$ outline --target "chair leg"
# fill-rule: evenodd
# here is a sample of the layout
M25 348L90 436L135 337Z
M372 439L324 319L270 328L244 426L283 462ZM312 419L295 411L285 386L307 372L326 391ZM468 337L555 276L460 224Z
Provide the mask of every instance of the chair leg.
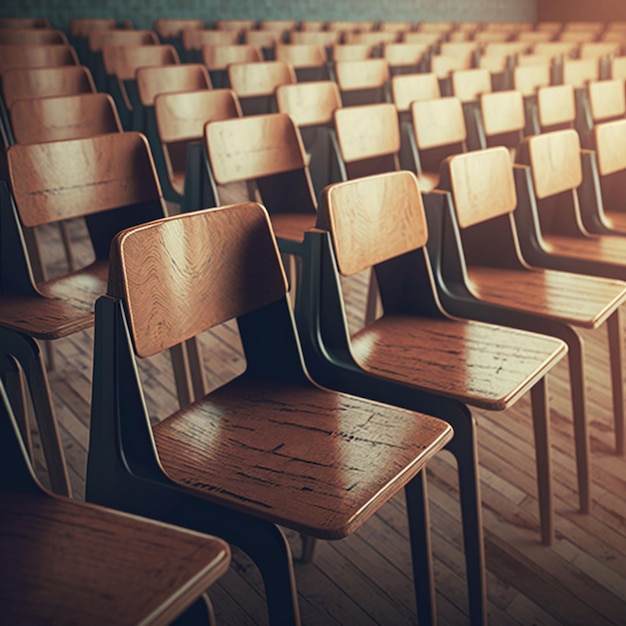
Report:
M183 344L174 345L170 350L170 354L176 389L179 406L181 408L190 404L192 400L192 393L188 359L187 358L187 352Z
M372 322L378 318L381 306L376 277L375 272L371 270L369 280L366 304L365 319L365 324Z
M301 534L302 550L300 559L302 563L307 564L311 564L314 560L315 550L317 543L317 539L313 537L307 535Z
M623 332L622 331L620 310L619 307L607 321L612 387L614 415L616 450L617 455L623 456L625 452L624 407L623 374L622 351Z
M32 440L28 420L24 383L21 371L13 358L5 357L2 361L0 368L0 377L2 380L15 418L20 431L20 435L30 459L33 455Z
M20 365L24 373L28 386L40 435L52 490L56 493L70 496L71 492L68 474L46 374L41 352L38 345L32 338L16 333L4 328L0 328L0 344L4 346L5 352L13 357Z
M185 342L189 367L189 371L193 393L196 400L204 396L206 387L205 386L203 371L202 360L200 349L197 338L193 337Z
M405 490L411 548L414 583L417 606L418 623L422 625L429 624L433 625L437 623L433 565L430 535L430 524L427 494L426 473L425 468L420 474L407 484Z
M455 435L446 447L456 458L458 469L461 512L470 612L471 625L487 624L487 603L485 561L479 473L478 472L478 457L476 431L476 426L470 414L470 418L449 420L454 428Z
M552 545L554 537L554 522L552 496L552 477L550 447L549 414L547 395L547 384L544 376L531 390L531 398L536 457L540 525L541 531L541 540L544 545Z

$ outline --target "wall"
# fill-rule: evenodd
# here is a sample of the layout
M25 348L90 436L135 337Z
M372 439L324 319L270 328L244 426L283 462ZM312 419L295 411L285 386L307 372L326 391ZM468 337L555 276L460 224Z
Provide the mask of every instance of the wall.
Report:
M538 0L538 19L545 21L606 21L604 22L626 20L626 2L622 0Z
M48 17L56 27L66 28L71 17L114 17L119 20L130 19L137 28L151 28L154 17L201 18L208 22L215 19L242 18L339 20L344 19L407 20L415 22L422 20L437 21L482 21L535 20L537 0L298 0L2 0L0 7L0 16L21 16Z

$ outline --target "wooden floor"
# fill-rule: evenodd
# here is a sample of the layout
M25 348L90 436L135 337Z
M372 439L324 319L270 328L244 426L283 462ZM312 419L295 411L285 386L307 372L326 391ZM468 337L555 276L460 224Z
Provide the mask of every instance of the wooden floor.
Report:
M561 361L549 375L556 517L556 541L551 548L540 546L539 538L533 443L528 397L523 398L513 409L497 413L474 411L478 423L490 624L583 625L626 625L626 458L615 456L605 328L585 334L588 364L588 391L593 469L593 507L590 515L578 514L567 364ZM416 623L404 500L398 496L348 540L319 543L314 565L297 563L300 547L299 536L287 531L294 555L303 624L318 626L337 624L355 626L379 625L398 626ZM454 460L444 452L429 465L428 471L439 624L454 626L469 624ZM83 497L89 422L92 332L88 331L55 342L56 369L49 376L76 498ZM259 576L247 557L236 550L230 571L211 592L219 625L235 626L267 623ZM208 384L214 387L244 366L233 327L225 327L203 339ZM169 361L164 356L140 366L148 391L147 401L155 421L176 409ZM358 325L364 299L364 279L353 281L350 308L351 323ZM57 252L48 248L53 261Z

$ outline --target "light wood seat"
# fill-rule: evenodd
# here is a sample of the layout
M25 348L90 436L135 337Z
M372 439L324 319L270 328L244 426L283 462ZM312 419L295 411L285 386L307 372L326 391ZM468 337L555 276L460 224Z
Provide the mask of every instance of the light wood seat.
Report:
M52 45L57 44L64 45L68 45L68 39L63 31L54 29L28 28L29 29L0 28L0 45Z
M192 158L188 151L195 145L197 150L201 150L205 124L210 121L243 116L237 97L231 90L222 89L210 90L204 89L193 91L162 93L155 97L154 112L164 169L161 181L166 199L181 204L181 210L186 211L199 208L203 203L202 199L192 200L191 195L196 188L199 192L200 183L197 176L186 182L186 172L188 159Z
M44 45L33 45L8 44L4 45L0 45L0 77L7 69L18 68L49 67L55 67L69 65L80 65L78 57L73 47L69 45L60 45L56 44Z
M480 120L481 130L484 135L484 143L483 147L506 146L514 162L517 149L524 136L524 131L526 127L526 122L524 102L521 92L514 90L496 91L490 93L483 93L480 97Z
M94 397L87 476L87 499L215 534L248 553L263 577L270 624L299 624L299 612L290 548L278 524L325 539L340 539L353 533L395 494L405 488L411 513L409 531L415 564L417 602L420 621L435 624L423 467L452 437L452 428L439 419L323 389L310 380L302 359L286 291L287 285L268 215L259 204L245 203L179 215L120 233L113 247L108 295L98 300L96 314L96 352L94 358ZM243 373L153 426L144 405L141 380L126 368L194 335L236 318L247 365Z
M202 61L202 47L205 45L235 45L239 43L240 35L237 31L201 29L185 29L182 34L182 47L184 51L180 58L187 63L196 63Z
M125 130L136 130L143 133L145 126L144 111L138 93L136 74L137 70L142 67L157 67L180 64L180 59L175 47L169 44L151 44L147 45L105 45L102 49L102 57L104 70L108 83L107 91L112 94Z
M470 150L477 149L484 147L480 119L481 115L480 98L481 94L493 91L492 76L490 71L485 68L473 68L462 70L453 70L450 75L451 95L457 97L462 103L467 133L467 145Z
M513 70L512 88L521 92L524 100L526 127L524 133L525 135L536 134L540 133L537 108L537 90L541 87L548 87L551 83L551 65L547 60L546 62L533 65L516 65Z
M335 61L334 66L335 78L340 90L343 106L350 106L378 102L388 102L390 98L389 93L389 82L390 76L388 63L385 59L373 58L360 61Z
M380 50L382 46L389 43L398 42L399 36L395 31L373 31L367 31L353 32L349 31L345 33L344 40L344 44L364 44Z
M75 48L82 64L88 64L90 60L89 45L88 40L90 32L94 30L108 30L117 28L117 20L114 18L80 18L74 17L69 19L69 34L71 43Z
M619 56L612 59L610 65L610 72L609 77L614 79L617 78L626 79L626 56Z
M333 81L313 81L277 86L276 97L278 112L290 114L298 127L306 151L309 156L308 166L316 198L327 184L340 180L336 154L333 148L333 112L342 106L338 85Z
M295 311L305 354L311 373L321 384L371 398L380 398L407 408L430 396L430 411L453 424L457 447L448 448L457 455L461 492L472 623L484 623L482 556L474 550L482 543L480 527L472 527L471 518L480 511L475 509L477 458L468 452L477 433L467 426L468 403L493 409L506 407L532 388L539 423L546 417L544 392L545 374L567 351L563 343L550 338L479 323L462 321L447 315L440 306L425 247L428 236L420 192L415 176L407 170L365 177L327 187L320 202L318 230L307 233L303 282L309 286ZM345 281L368 268L376 271L385 313L376 320L349 330L343 311Z
M137 134L120 132L86 138L25 145L15 143L7 152L10 187L3 183L0 214L2 243L0 247L2 274L2 296L0 300L0 331L2 335L3 375L6 357L16 360L24 370L41 436L53 490L59 493L69 493L69 485L41 355L35 340L53 340L92 326L94 300L106 291L107 269L110 240L123 227L164 216L164 206L146 139ZM90 262L72 271L67 271L46 280L36 280L24 240L24 230L84 217L93 251Z
M291 19L264 19L259 21L258 25L258 29L260 30L279 31L277 30L285 31L289 31L296 30L298 24L297 20Z
M589 513L591 506L591 474L588 407L586 400L585 363L582 338L575 328L598 329L605 323L608 331L616 445L621 455L624 450L624 423L620 307L626 300L626 283L542 268L536 263L529 265L519 243L525 236L519 228L517 218L523 199L516 192L513 170L507 150L502 146L451 157L443 164L440 189L451 194L435 195L426 200L434 238L431 252L436 274L442 282L442 305L453 314L547 334L564 340L568 346L570 382L580 511ZM554 537L544 531L544 541L548 542Z
M562 68L562 80L563 84L570 84L577 88L584 88L591 81L596 81L600 79L600 72L599 63L597 58L580 58L578 59L567 59L563 61Z
M274 47L274 60L288 62L294 69L297 81L299 82L328 80L330 76L329 74L327 53L323 45L317 44L306 44L280 43Z
M227 68L231 63L244 63L259 62L263 61L263 55L261 49L257 46L249 44L217 45L206 44L201 47L202 62L206 65L213 85L217 88L229 87Z
M183 45L183 33L186 31L196 30L200 31L205 28L204 20L195 18L156 18L153 23L153 29L157 34L161 43L174 46L181 60L184 58L185 52Z
M192 607L193 617L210 624L206 606L202 616L203 593L227 571L230 560L230 548L223 540L80 501L51 494L37 480L20 439L20 435L3 387L0 382L0 550L2 554L0 606L4 620L12 624L38 624L51 623L104 625L112 623L129 625L169 623L185 613L187 619L194 619L186 611Z
M429 100L441 97L440 87L436 74L428 72L408 75L392 76L390 81L391 89L391 99L401 116L409 112L411 103L417 100Z
M402 36L401 41L405 43L422 44L431 46L431 48L437 47L444 37L440 32L419 32L413 31L403 33Z
M337 31L303 31L292 31L290 34L290 43L298 45L321 45L327 50L327 56L329 56L328 50L331 49L334 44L338 44L341 36L341 33Z
M578 109L575 127L581 139L581 144L586 148L594 149L593 129L595 124L626 118L626 92L624 79L608 79L606 80L590 81L586 86L584 98L579 98L577 105L582 107L582 111Z
M426 44L396 42L384 44L382 48L382 56L387 62L389 67L390 75L393 76L400 74L414 74L421 71L425 71L429 66L429 62L430 46Z
M465 56L457 55L445 55L438 53L431 55L430 61L430 71L436 75L440 84L440 91L443 96L452 96L451 77L453 71L470 69L474 66L471 53Z
M545 133L574 127L577 113L576 106L575 91L572 85L561 84L544 87L540 87L537 91L537 116L540 133Z
M244 115L249 115L276 112L275 89L280 85L295 83L297 79L293 67L285 61L264 61L253 63L231 63L227 69L229 85L238 97Z
M358 44L334 43L330 50L330 58L334 63L348 61L364 61L372 58L374 54L374 47L367 44Z
M246 30L255 29L258 21L251 19L220 19L213 22L214 29L219 30L231 30L240 32Z

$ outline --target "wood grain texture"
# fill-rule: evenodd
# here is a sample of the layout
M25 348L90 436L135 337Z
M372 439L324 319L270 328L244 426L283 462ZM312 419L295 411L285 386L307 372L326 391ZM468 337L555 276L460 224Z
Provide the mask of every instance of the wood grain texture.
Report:
M595 124L593 129L594 137L594 142L597 158L599 175L604 176L626 169L626 152L623 148L626 137L626 120L617 120L617 121ZM623 83L620 91L623 91Z
M216 181L221 184L254 178L305 167L306 163L304 148L294 123L287 114L273 114L252 116L235 120L227 120L211 122L205 127L205 138L206 146ZM238 140L232 139L235 132Z
M140 67L176 64L180 62L176 49L171 45L163 45L149 44L145 45L129 44L118 45L113 43L102 46L102 56L105 72L110 75L114 75L120 80L134 80L136 70Z
M351 350L356 360L366 371L422 389L429 390L484 408L500 410L510 406L529 390L565 353L565 345L547 337L488 324L455 320L418 318L414 316L385 315L352 336Z
M80 93L82 94L30 98L15 101L10 110L10 119L15 143L33 144L51 141L75 139L122 131L122 127L114 101L110 95L102 93Z
M211 89L211 81L206 66L196 63L185 63L156 66L143 66L136 69L135 75L139 97L143 106L154 106L156 95L160 93L184 92Z
M227 72L230 86L239 98L273 95L277 85L295 83L296 79L293 67L285 61L262 61L264 62L240 63L232 63L228 65Z
M69 23L69 31L72 37L79 38L86 38L91 30L103 30L116 28L116 20L113 18L83 18L71 17Z
M229 64L234 63L261 62L263 58L261 50L258 46L247 44L217 45L206 44L201 47L202 57L202 62L206 65L209 70L226 70Z
M484 93L480 98L481 113L484 131L486 136L489 137L503 133L514 132L522 132L526 124L523 98L522 94L516 90L509 90L490 93Z
M72 46L59 45L55 44L49 45L22 45L12 44L10 45L0 45L0 73L4 73L7 69L13 68L32 67L45 67L71 65L80 65L78 58L75 51Z
M267 214L261 206L250 203L188 214L181 219L171 218L165 227L151 224L123 233L115 240L111 254L111 278L108 294L127 300L131 331L137 353L141 356L149 356L186 340L205 330L277 299L286 293L286 280L281 268L276 266L275 257L259 254L259 250L276 250Z
M563 76L563 83L571 85L576 88L581 88L585 87L589 81L596 81L600 79L600 72L599 63L597 58L586 58L584 59L565 59L562 66Z
M385 85L389 79L389 67L385 59L369 59L357 61L338 60L335 64L335 74L337 83L341 91L349 91L363 89L379 88Z
M474 68L465 70L456 70L451 73L451 80L453 95L460 99L461 102L467 102L476 101L481 94L492 91L491 74L487 69L481 68Z
M426 44L398 42L392 42L383 44L382 55L387 62L390 68L409 66L416 66L425 58L429 51L429 47Z
M214 392L202 401L158 424L154 431L159 457L167 474L176 482L215 501L256 514L316 537L336 539L348 536L424 467L425 463L452 436L451 427L440 420L311 387L287 386L274 381L252 380L243 377Z
M391 88L392 100L399 112L408 111L412 102L416 100L428 100L442 97L441 96L439 85L436 74L430 72L422 74L418 74L396 75L391 77Z
M550 85L550 66L548 62L532 65L517 65L513 71L513 86L517 91L521 92L523 96L534 96L538 88Z
M168 624L199 597L201 593L227 571L230 555L228 545L218 539L87 504L64 499L4 493L0 499L0 581L0 611L6 624L129 624Z
M88 93L96 92L96 90L91 73L86 66L69 65L65 66L40 68L15 68L3 72L2 79L3 96L6 107L10 109L14 101L19 99Z
M544 132L548 129L557 125L572 124L576 116L575 106L574 89L572 85L551 85L553 86L540 87L537 92L538 116L540 126Z
M398 172L335 184L324 191L323 200L318 210L317 226L333 233L335 254L340 271L344 276L351 276L371 266L425 245L428 237L421 196L415 175L408 172Z
M343 161L349 163L386 154L397 154L400 149L400 132L397 115L397 111L394 105L390 103L380 103L367 105L344 107L335 110L334 117L335 128Z
M276 88L276 98L278 111L290 115L298 127L305 127L332 123L334 111L342 106L337 83L330 81L315 81L281 85Z
M132 132L106 134L96 137L33 145L12 145L7 152L10 179L22 222L27 227L91 214L118 206L131 204L158 198L161 191L155 178L150 151L145 136ZM116 154L114 159L102 157Z
M467 134L461 101L455 97L443 97L438 99L414 101L410 104L411 117L417 147L422 150L457 143L465 142Z

